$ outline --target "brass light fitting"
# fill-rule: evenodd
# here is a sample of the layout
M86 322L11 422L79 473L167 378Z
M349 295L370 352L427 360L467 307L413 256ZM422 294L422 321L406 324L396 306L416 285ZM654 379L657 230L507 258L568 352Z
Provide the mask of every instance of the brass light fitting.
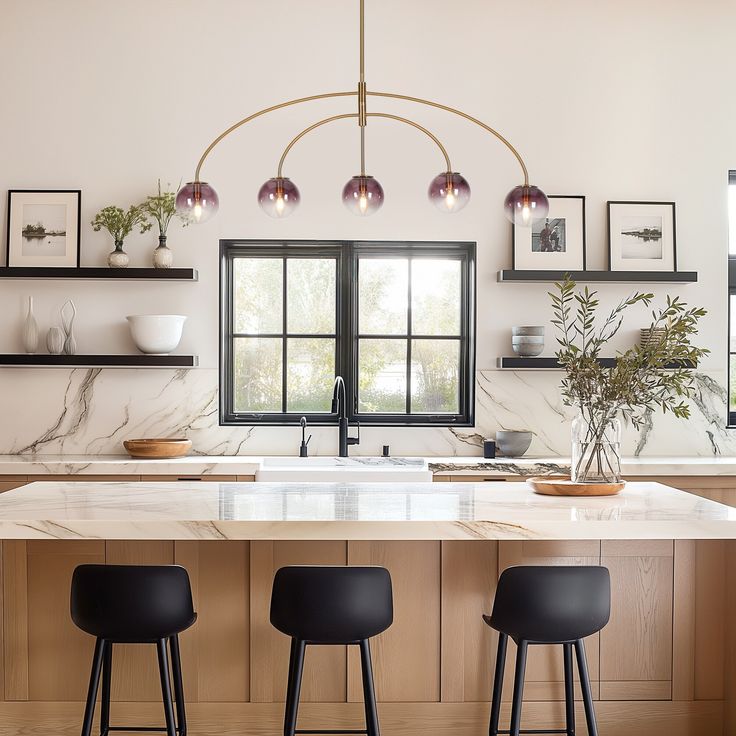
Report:
M254 119L287 107L329 98L356 97L358 112L338 114L319 120L305 128L292 139L283 151L277 167L277 175L265 182L259 190L258 199L263 210L272 217L286 217L299 205L300 195L297 186L283 175L284 163L291 149L305 136L319 127L341 120L352 119L357 121L360 137L360 174L351 178L343 188L343 201L348 209L358 215L370 215L380 209L384 198L383 189L377 180L366 174L366 130L369 120L377 118L406 124L421 132L433 142L443 155L445 168L429 185L428 197L443 212L458 212L470 199L470 186L461 174L453 171L447 150L440 140L428 129L410 118L384 112L369 111L368 98L395 99L410 103L432 107L454 114L478 126L492 135L506 147L516 159L522 171L523 183L510 191L504 202L505 215L518 226L529 226L534 221L544 219L548 212L548 199L542 191L529 183L528 169L518 150L498 131L480 120L458 109L433 101L402 94L368 90L365 79L365 0L359 0L359 80L356 91L329 92L293 99L262 109L239 120L220 134L206 147L197 164L194 179L182 187L176 196L176 206L181 215L194 222L204 222L217 212L219 201L216 191L199 177L208 156L221 141Z

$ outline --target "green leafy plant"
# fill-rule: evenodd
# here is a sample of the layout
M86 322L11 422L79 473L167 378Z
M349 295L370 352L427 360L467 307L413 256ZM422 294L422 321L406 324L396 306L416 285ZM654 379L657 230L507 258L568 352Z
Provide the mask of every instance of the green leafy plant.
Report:
M141 206L146 216L158 224L159 232L159 236L166 236L168 228L173 218L176 217L182 221L182 226L188 225L189 221L177 213L175 203L175 192L166 190L162 192L160 179L159 178L157 194L148 196Z
M140 205L131 205L126 211L116 206L108 206L99 211L91 222L94 231L107 230L112 237L116 245L123 242L126 237L138 226L142 235L153 226L147 219L146 214Z
M706 309L691 307L677 297L666 296L666 307L651 310L651 340L618 353L613 366L607 367L600 364L601 350L620 330L626 310L636 305L651 306L654 294L637 292L618 303L597 327L596 320L599 303L596 292L586 287L581 291L576 290L576 283L567 277L564 282L555 284L556 292L550 292L559 349L555 356L566 373L561 385L561 394L566 405L577 406L589 428L588 442L593 446L600 445L611 422L620 414L638 430L652 411L670 412L678 418L689 418L690 409L686 399L695 394L693 369L709 351L691 344L691 337L697 334L698 321L706 314Z

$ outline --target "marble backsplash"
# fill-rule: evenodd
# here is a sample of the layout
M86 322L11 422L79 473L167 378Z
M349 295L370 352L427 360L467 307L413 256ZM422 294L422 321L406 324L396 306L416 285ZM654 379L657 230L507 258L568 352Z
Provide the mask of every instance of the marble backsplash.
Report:
M0 454L124 454L123 439L138 437L186 436L192 439L195 453L210 455L296 455L299 441L299 427L222 427L218 425L218 374L216 370L20 369L4 369L0 381ZM394 455L480 455L482 437L492 437L496 429L530 429L535 435L528 455L569 455L570 409L562 404L558 389L560 376L558 372L489 370L477 372L476 427L459 428L416 428L362 427L360 446L351 447L352 455L377 455L386 443ZM727 394L725 372L698 373L696 397L692 401L692 418L686 421L655 413L641 432L625 428L622 452L626 455L674 456L736 455L736 431L725 428ZM313 427L310 454L336 455L336 428Z

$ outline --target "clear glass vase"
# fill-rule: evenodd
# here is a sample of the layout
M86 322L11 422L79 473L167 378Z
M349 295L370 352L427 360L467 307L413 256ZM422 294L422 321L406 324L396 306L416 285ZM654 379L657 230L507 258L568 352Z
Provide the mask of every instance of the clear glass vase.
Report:
M609 483L621 481L620 452L621 424L618 418L605 415L590 414L581 411L572 422L572 459L571 478L574 483Z

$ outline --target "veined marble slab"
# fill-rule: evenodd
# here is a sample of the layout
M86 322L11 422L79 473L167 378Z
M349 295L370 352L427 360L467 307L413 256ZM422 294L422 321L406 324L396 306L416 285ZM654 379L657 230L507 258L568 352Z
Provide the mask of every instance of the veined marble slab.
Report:
M39 482L0 495L0 539L72 539L193 540L219 539L262 540L354 539L363 540L463 540L486 539L525 540L603 539L736 539L736 509L655 483L630 483L619 496L604 498L562 498L535 495L526 483L360 483L157 483Z
M40 455L0 455L0 475L178 475L254 475L265 461L272 462L275 456L219 455L194 455L177 459L147 460L134 459L124 455ZM570 457L531 457L486 459L476 456L415 458L427 462L432 473L468 475L487 474L531 476L542 475L570 474ZM736 476L736 457L711 456L707 457L623 457L622 470L624 476ZM354 455L349 458L336 459L340 467L381 467L386 464L404 467L412 458L393 457L388 459ZM299 458L287 456L291 467L298 467ZM308 459L307 464L320 460L317 456Z

